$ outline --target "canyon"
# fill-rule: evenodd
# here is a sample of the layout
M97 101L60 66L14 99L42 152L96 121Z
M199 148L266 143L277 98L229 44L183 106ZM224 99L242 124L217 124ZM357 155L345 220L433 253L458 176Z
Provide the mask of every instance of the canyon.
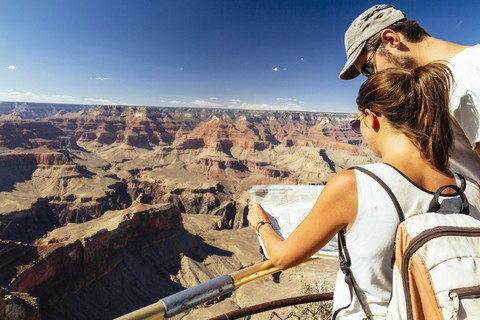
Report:
M2 102L0 109L0 313L15 312L29 319L103 319L114 318L157 301L161 298L220 276L254 264L264 259L254 231L246 219L249 190L253 185L272 184L325 184L334 174L356 164L376 161L362 138L350 129L349 121L356 118L356 114L248 110L123 106L88 106ZM279 298L298 290L299 277L309 279L317 277L315 270L322 268L330 278L336 269L334 262L320 261L281 273L280 280L264 279L202 309L192 310L190 318L201 319L261 301L274 290Z

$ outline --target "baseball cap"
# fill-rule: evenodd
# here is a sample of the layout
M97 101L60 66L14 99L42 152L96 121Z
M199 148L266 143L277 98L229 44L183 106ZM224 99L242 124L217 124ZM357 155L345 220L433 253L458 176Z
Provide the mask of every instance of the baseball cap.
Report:
M339 78L346 80L352 79L356 77L360 74L353 64L362 52L368 39L375 35L377 33L395 23L402 20L406 19L406 15L402 12L396 9L391 5L375 5L364 12L354 20L348 29L345 34L345 47L347 55L347 61L343 69L339 74Z

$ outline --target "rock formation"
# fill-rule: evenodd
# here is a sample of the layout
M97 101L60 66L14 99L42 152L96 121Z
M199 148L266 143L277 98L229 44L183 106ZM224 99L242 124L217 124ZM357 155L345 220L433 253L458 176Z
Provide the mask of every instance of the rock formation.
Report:
M1 103L0 110L0 174L0 285L6 293L0 295L0 306L21 306L31 319L63 319L74 313L77 319L103 319L121 315L180 290L250 265L262 259L254 233L246 224L246 207L250 186L260 184L323 184L335 173L357 163L372 162L373 158L360 136L352 132L347 123L357 115L349 114L212 109L111 106L90 106Z

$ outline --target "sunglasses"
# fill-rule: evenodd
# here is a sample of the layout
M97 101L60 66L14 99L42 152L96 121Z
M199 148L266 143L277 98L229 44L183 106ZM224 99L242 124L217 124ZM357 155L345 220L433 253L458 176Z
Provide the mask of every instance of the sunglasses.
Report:
M355 133L360 134L361 134L360 126L361 122L360 116L361 117L365 115L363 112L362 114L358 116L355 120L351 120L350 123L351 128Z
M366 77L368 77L374 74L375 72L375 68L373 64L371 62L375 54L379 47L382 42L380 41L379 41L376 46L374 50L370 56L367 60L362 66L361 69L361 73Z

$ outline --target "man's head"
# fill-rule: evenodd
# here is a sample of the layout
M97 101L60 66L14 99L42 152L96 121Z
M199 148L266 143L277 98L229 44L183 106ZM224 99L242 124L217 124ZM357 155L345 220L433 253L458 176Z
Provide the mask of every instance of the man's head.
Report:
M415 20L408 20L403 12L399 11L390 5L377 5L364 12L354 20L345 34L345 46L347 54L347 62L344 67L339 76L342 79L347 80L352 79L359 75L361 70L364 74L368 76L368 68L362 70L362 67L370 67L370 71L377 71L394 66L407 68L411 68L415 66L415 62L404 42L418 43L429 35ZM381 59L375 59L378 55Z

